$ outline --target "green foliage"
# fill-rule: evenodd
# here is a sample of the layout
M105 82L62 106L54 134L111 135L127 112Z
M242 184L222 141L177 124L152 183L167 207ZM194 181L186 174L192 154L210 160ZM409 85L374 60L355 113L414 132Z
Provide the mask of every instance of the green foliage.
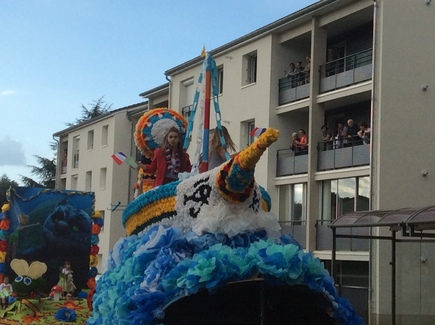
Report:
M94 100L93 103L89 104L90 108L87 108L85 105L81 104L82 110L82 115L81 117L76 119L75 123L67 123L68 126L73 126L97 117L104 114L108 113L112 106L112 104L109 105L103 100L104 96L103 96L98 99L99 100Z
M19 186L18 183L10 179L9 178L6 174L3 174L0 179L0 207L5 203L7 203L7 199L6 194L10 187L17 187Z
M31 169L31 174L37 177L37 178L42 181L38 182L31 178L24 176L20 175L21 179L25 186L32 187L38 187L53 188L55 187L56 165L56 158L51 159L38 156L34 155L38 162L39 166L34 166L30 165L26 166Z

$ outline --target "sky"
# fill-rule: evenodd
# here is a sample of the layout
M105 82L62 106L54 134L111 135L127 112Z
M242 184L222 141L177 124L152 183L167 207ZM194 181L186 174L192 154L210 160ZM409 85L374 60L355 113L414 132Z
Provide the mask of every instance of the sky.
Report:
M32 177L29 166L38 165L34 155L51 159L55 154L49 146L54 141L53 134L66 128L68 124L81 117L83 105L89 108L100 98L114 110L145 101L139 94L166 83L164 72L200 55L203 45L209 51L214 49L316 2L318 0L221 0L217 2L192 0L159 0L0 0L0 177L5 174L11 179L22 185L20 175Z

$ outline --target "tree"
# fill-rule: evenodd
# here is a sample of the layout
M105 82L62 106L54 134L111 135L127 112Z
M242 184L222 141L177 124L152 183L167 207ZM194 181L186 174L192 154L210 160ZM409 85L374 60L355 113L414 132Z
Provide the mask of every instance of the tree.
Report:
M10 179L9 178L6 174L3 174L0 179L0 208L5 203L7 203L6 192L12 187L17 187L19 186L18 183Z
M42 181L38 182L31 178L21 175L21 180L25 186L32 187L38 187L53 188L55 187L56 165L56 158L51 159L38 156L39 155L34 155L38 162L39 166L35 166L29 165L27 167L31 168L31 174L35 176Z
M71 126L76 125L109 112L112 106L112 104L109 105L103 100L104 96L103 96L98 99L99 100L94 100L92 104L88 104L92 106L88 109L85 105L81 104L82 110L82 115L81 117L76 119L75 123L67 123L67 125Z

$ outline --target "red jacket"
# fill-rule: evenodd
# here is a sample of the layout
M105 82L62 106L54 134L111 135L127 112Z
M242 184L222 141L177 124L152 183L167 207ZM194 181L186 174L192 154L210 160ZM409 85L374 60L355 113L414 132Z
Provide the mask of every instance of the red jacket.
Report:
M167 160L165 152L165 149L159 148L154 151L154 157L151 163L145 166L144 172L149 173L156 173L155 185L153 186L158 186L164 184L165 177L167 166ZM190 172L192 167L189 157L188 153L183 152L183 159L180 168L180 172Z

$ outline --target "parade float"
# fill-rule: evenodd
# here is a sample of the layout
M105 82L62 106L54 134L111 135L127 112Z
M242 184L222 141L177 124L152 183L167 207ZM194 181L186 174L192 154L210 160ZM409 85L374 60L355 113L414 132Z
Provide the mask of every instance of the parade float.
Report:
M182 175L178 181L147 190L133 200L123 211L122 222L127 235L116 243L110 255L107 270L98 281L93 303L93 313L87 324L322 324L363 324L347 300L338 296L332 279L320 260L307 252L290 236L281 234L277 217L270 212L271 202L268 192L255 181L254 174L256 165L262 155L278 138L279 131L269 127L251 145L217 168L198 174L198 152L206 161L207 149L196 151L192 174ZM139 122L135 130L136 143L144 155L151 157L153 149L162 144L157 140L169 125L179 127L181 133L190 141L191 122L187 126L181 115L169 109L146 112ZM207 54L205 71L206 75L212 75L214 61ZM208 122L203 122L201 135L203 143L208 143ZM206 98L205 105L211 101Z

